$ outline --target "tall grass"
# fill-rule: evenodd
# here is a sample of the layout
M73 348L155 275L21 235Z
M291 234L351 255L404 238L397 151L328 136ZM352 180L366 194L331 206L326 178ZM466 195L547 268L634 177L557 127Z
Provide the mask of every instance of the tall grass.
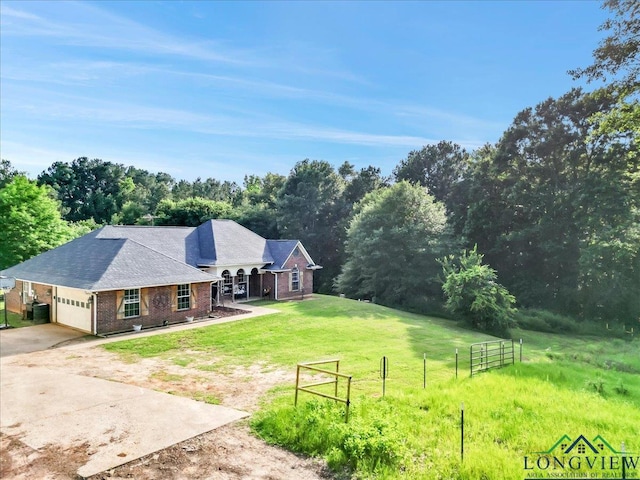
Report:
M349 424L344 422L344 405L300 392L298 408L293 407L294 384L275 388L251 423L255 433L268 441L296 451L325 458L333 469L359 478L464 479L524 479L523 456L549 449L561 435L594 437L600 434L615 446L624 441L628 451L640 453L640 342L559 335L521 330L514 334L524 339L523 363L469 378L468 344L492 338L486 335L465 330L450 321L406 313L351 300L319 296L309 301L277 304L280 313L227 324L110 344L104 348L135 356L184 357L184 348L192 352L194 366L215 355L227 364L265 363L295 370L297 362L340 357L340 371L354 376ZM382 355L389 357L390 369L384 399L378 366ZM465 461L460 458L460 403L465 402ZM427 389L423 389L423 355L427 358ZM458 379L455 378L455 348L460 352Z

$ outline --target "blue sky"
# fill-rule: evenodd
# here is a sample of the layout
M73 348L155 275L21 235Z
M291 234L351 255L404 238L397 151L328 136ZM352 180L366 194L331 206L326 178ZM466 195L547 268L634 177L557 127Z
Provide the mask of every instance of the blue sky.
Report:
M359 168L374 164L387 174L412 150L443 139L454 141L470 149L497 140L519 111L579 85L566 73L568 69L587 66L602 34L596 30L608 15L596 1L564 1L258 2L116 1L112 2L12 1L0 2L0 155L34 177L54 162L86 156L171 174L178 179L213 178L241 183L245 174L288 173L295 163L306 158L325 160L337 167L347 160Z

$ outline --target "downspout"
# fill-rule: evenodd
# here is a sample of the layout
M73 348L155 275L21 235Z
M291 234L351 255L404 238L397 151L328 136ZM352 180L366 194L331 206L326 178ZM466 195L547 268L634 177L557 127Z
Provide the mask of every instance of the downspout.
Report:
M274 300L278 300L278 277L276 272L272 272L274 276L274 285L275 291L274 296Z
M52 311L51 313L54 320L54 323L58 323L58 286L53 286L52 291L52 297L51 301L52 303L51 307Z
M92 302L93 324L93 334L98 336L97 327L97 292L93 292L95 293L92 293Z

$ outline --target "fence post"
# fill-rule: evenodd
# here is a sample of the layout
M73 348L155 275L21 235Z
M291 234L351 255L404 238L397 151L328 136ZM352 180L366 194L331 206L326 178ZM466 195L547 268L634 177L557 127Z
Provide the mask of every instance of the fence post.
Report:
M470 375L472 378L473 374L473 345L471 345L470 348Z
M423 356L423 389L427 388L426 387L426 353L424 353Z
M455 368L456 380L458 377L458 348L456 348L455 353Z
M380 373L381 377L383 381L383 398L385 395L386 384L386 380L388 373L388 364L387 357L383 356L381 360Z
M461 405L461 462L463 462L464 458L464 402L462 402Z
M300 373L300 365L297 365L296 380L295 400L294 405L295 406L297 407L298 395L299 379Z
M349 376L347 382L347 393L346 408L345 423L348 423L349 417L350 400L350 396L351 382L352 378L353 377Z
M520 349L520 363L522 363L522 355L523 341L521 337L519 341Z

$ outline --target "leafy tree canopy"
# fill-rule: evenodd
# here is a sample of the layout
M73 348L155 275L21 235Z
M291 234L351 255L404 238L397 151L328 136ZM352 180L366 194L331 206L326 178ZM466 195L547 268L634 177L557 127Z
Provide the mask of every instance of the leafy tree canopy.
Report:
M392 186L371 192L356 206L356 213L347 231L346 260L336 283L337 290L355 298L370 298L379 303L397 306L415 306L429 297L439 297L439 287L437 280L439 269L436 258L445 254L449 247L444 206L427 193L425 188L402 181Z
M7 268L64 243L82 234L87 233L88 229L81 226L71 226L61 219L58 202L52 197L50 188L43 186L39 186L34 182L21 175L17 175L10 182L0 189L0 232L0 268Z
M167 199L160 202L158 206L155 224L160 225L187 226L195 227L210 219L225 218L229 218L232 214L232 206L226 202L211 200L199 197L176 201Z
M444 282L442 288L446 296L445 308L455 315L463 319L473 327L478 329L496 334L505 335L509 327L513 324L516 311L514 307L515 297L509 293L505 287L497 283L497 272L483 263L483 255L478 252L476 245L472 250L463 252L459 257L449 255L440 260L444 276Z

